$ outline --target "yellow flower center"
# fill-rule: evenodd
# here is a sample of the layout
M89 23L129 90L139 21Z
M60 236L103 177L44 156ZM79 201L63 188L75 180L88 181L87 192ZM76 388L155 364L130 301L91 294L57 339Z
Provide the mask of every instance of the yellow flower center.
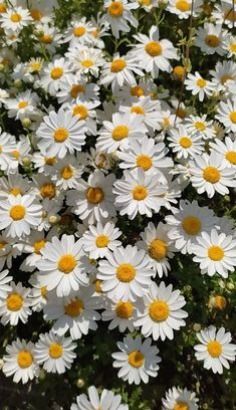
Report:
M45 157L44 160L45 164L51 166L53 166L56 162L56 158L54 157Z
M103 248L107 246L109 244L110 240L108 236L104 235L99 235L96 239L96 246L99 248Z
M120 58L119 59L113 60L111 64L111 72L116 73L122 71L126 66L127 65L124 59Z
M199 78L196 83L198 87L203 88L205 87L207 83L203 78Z
M185 232L189 235L193 235L192 236L199 234L199 233L201 230L202 225L200 220L198 217L192 216L188 216L184 218L182 222L182 227Z
M20 155L19 151L15 150L13 151L12 151L11 155L12 153L12 155L15 159L19 159ZM0 153L1 151L1 146L0 148Z
M192 145L192 140L190 138L186 137L182 137L179 139L179 143L182 148L187 149L191 147Z
M81 26L77 26L79 27L75 27L73 31L73 33L75 37L79 37L83 36L86 32L86 31L85 27Z
M93 66L94 64L93 60L89 59L84 59L86 60L81 61L82 66L86 68L89 68Z
M224 250L219 246L211 246L208 250L208 256L211 260L215 261L219 261L223 259L224 257Z
M24 206L20 205L15 205L11 207L10 212L10 217L15 221L17 221L23 219L26 213L26 210Z
M45 299L46 299L47 293L47 288L48 287L44 286L43 287L42 286L40 290L41 296Z
M108 12L110 15L111 16L115 18L120 17L123 15L124 8L123 4L119 1L113 1L108 8Z
M7 243L8 242L2 241L0 243L0 250L3 250L5 247Z
M168 250L168 246L165 241L157 239L154 239L150 244L149 249L149 253L150 257L158 261L159 261L166 257Z
M200 121L196 121L194 125L197 130L201 132L205 130L206 128L205 124L204 123Z
M98 279L97 279L93 282L95 286L95 291L98 293L102 293L102 285L101 287L102 281Z
M22 308L23 304L23 299L21 295L17 293L12 293L9 295L8 296L6 301L7 309L14 312L18 311Z
M119 281L127 283L132 281L135 278L136 274L136 270L131 264L127 263L123 263L118 266L116 270L116 276Z
M53 182L47 182L43 184L40 189L40 193L43 198L53 199L56 195L56 188Z
M215 35L210 35L210 34L205 37L205 42L209 47L213 47L214 48L218 47L220 43L220 39Z
M182 401L176 401L176 405L175 403L173 410L189 410L189 407L187 403Z
M5 13L7 9L5 4L1 3L0 6L0 13Z
M225 308L227 304L226 298L220 295L216 295L214 298L214 308L219 309L217 310L221 310L225 309Z
M47 44L51 44L53 40L53 37L52 36L47 34L42 34L44 35L40 36L40 38L39 38L42 43Z
M152 320L156 322L160 322L164 321L168 318L169 314L169 307L167 303L163 300L156 300L152 302L149 307L149 314Z
M33 246L34 246L34 251L36 254L40 254L42 248L43 249L45 247L46 241L43 239L36 241L35 242Z
M236 165L236 151L228 151L225 156L226 158L231 164Z
M26 101L20 101L18 104L18 108L21 109L26 108L28 106L28 102Z
M234 123L236 123L236 111L234 111L230 113L230 120Z
M123 139L128 137L129 132L129 128L125 125L119 125L114 128L112 133L112 137L115 141L119 141Z
M220 356L222 352L222 345L217 341L216 340L208 342L207 346L207 350L211 357L216 358Z
M41 70L42 66L42 62L37 61L33 61L29 63L29 67L32 72L39 72Z
M145 357L144 356L140 351L136 350L137 351L132 351L128 356L128 362L131 366L135 368L139 368L143 365Z
M68 274L73 271L77 264L76 260L74 256L70 254L65 254L59 259L58 264L58 269L62 272L66 274Z
M79 119L83 119L85 120L88 116L88 109L83 105L76 105L73 109L73 114L74 116L78 116L81 118Z
M177 76L177 79L182 80L184 79L186 71L185 67L181 66L175 66L173 69L173 73L176 78Z
M26 350L21 350L23 351L19 351L17 357L17 362L20 368L24 369L30 367L32 365L33 361L33 357L31 353L32 352L30 352Z
M132 303L133 302L128 301L124 302L121 301L117 303L115 310L118 317L123 319L127 319L131 317L132 317L133 313L134 307Z
M84 309L84 305L83 301L77 298L76 298L64 307L65 314L69 315L67 316L75 317L79 316L83 311Z
M32 18L36 21L40 21L42 19L43 15L40 10L36 9L32 9L30 12Z
M188 1L184 0L178 0L175 5L177 9L181 11L181 12L185 12L190 10L190 5Z
M13 23L19 23L22 19L21 15L18 13L12 13L10 18Z
M208 167L206 167L203 172L203 178L208 182L213 184L217 183L220 179L221 176L220 173L217 168L210 166Z
M236 43L231 43L229 47L230 51L234 53L236 53Z
M11 194L15 196L23 194L22 193L21 189L17 187L13 187L10 191L10 195Z
M136 165L141 168L145 171L149 170L152 166L152 160L149 156L145 155L142 155L142 154L138 156L136 160Z
M222 75L220 79L221 84L223 85L229 80L233 80L233 77L227 74L226 75Z
M61 67L54 67L51 71L51 78L54 80L56 80L62 77L64 71L63 70Z
M133 106L131 109L131 113L133 113L139 115L144 115L145 113L144 109L140 106Z
M86 192L86 199L87 199L89 203L97 205L95 204L97 204L101 203L104 199L105 195L104 196L104 192L101 188L97 187L89 187Z
M138 0L139 4L145 6L149 6L151 4L151 0Z
M49 347L49 354L51 358L56 359L60 358L62 356L63 352L63 348L60 344L56 343L51 343Z
M133 96L140 97L144 95L144 89L140 86L133 86L132 88L131 86L130 93Z
M79 84L76 84L71 87L70 94L72 98L76 99L77 97L80 93L84 93L85 92L85 88L84 86Z
M151 57L155 57L161 55L162 53L162 47L160 43L155 41L151 41L145 45L145 50Z
M62 127L57 129L56 129L54 133L54 140L59 143L61 143L65 141L69 136L69 133L67 129Z
M66 180L68 180L72 178L74 174L72 167L70 165L66 165L68 166L63 167L60 173L62 178Z
M133 189L132 193L134 201L135 200L140 201L145 199L148 195L148 189L147 191L146 187L139 185L138 185Z

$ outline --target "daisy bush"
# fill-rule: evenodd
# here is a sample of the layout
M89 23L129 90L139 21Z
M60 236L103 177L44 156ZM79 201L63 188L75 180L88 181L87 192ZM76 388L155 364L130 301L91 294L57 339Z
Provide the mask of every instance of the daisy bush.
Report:
M236 2L229 0L28 0L0 0L0 348L0 410L139 410L236 410L235 329L236 207Z

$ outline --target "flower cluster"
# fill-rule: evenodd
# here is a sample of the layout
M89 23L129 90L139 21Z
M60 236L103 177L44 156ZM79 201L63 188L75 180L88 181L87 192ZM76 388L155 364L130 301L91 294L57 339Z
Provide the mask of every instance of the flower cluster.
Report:
M227 375L228 384L231 379L230 363L235 362L236 348L233 339L230 308L236 264L236 230L234 225L236 181L236 34L236 5L229 0L210 2L199 0L103 0L89 10L90 1L46 1L0 0L1 51L0 56L0 310L1 333L4 337L1 372L15 382L32 383L32 390L42 378L50 379L50 373L69 374L74 383L80 374L80 387L87 389L65 405L72 410L98 409L111 410L144 409L134 397L129 398L130 387L157 384L165 368L177 362L178 383L165 381L157 396L147 397L147 407L174 410L191 410L217 408L214 399L205 397L202 384L207 372ZM93 370L83 370L83 359L86 355L90 363L106 356L103 378L94 377ZM179 377L186 360L193 376ZM119 380L118 389L106 379L110 371L114 384ZM31 330L22 337L21 327ZM102 360L98 368L103 372Z

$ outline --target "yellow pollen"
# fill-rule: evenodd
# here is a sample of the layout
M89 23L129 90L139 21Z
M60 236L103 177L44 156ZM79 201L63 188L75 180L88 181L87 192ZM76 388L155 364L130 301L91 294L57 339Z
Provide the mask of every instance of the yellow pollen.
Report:
M158 261L159 261L166 257L168 250L168 246L165 241L159 239L155 239L150 243L149 250L149 256L154 259Z
M134 113L138 115L144 115L145 113L144 109L140 106L133 106L131 109L131 113Z
M26 350L21 350L23 351L19 351L17 357L17 362L20 368L24 369L30 367L32 365L33 361L33 357L31 353L32 352L30 352Z
M203 171L203 178L208 182L213 184L217 183L220 179L221 176L220 173L217 168L210 166L208 167L206 167Z
M104 235L99 235L96 239L96 246L99 248L103 248L107 246L109 244L110 240L108 236Z
M83 105L76 105L73 109L73 115L76 116L80 117L80 119L84 119L85 120L88 116L88 109Z
M151 0L138 0L139 4L145 6L149 6L151 4Z
M131 86L130 93L133 96L140 97L144 95L144 89L140 86L133 86L132 88Z
M230 113L230 119L235 125L236 121L236 111L234 111Z
M68 274L73 271L77 264L76 260L74 256L70 254L65 254L59 259L58 264L58 269L62 272L66 274Z
M1 3L0 4L0 13L5 13L7 9L5 4Z
M43 249L45 247L46 241L43 239L36 241L35 242L33 246L34 246L34 253L39 254L40 254L41 249Z
M227 304L226 298L220 295L216 295L214 298L214 308L215 308L219 310L224 310Z
M231 43L233 44L230 44L229 48L231 52L236 53L236 43Z
M11 152L13 153L11 153L14 158L17 159L21 156L20 155L19 151L15 150L13 151Z
M131 317L132 317L133 313L134 307L132 303L133 302L128 301L124 302L121 301L117 303L115 310L118 317L123 319L127 319Z
M13 187L10 191L10 195L11 194L15 196L23 194L22 193L21 189L17 187Z
M54 140L59 143L61 143L65 141L69 136L69 133L67 129L62 127L63 128L58 128L54 133Z
M147 191L146 187L139 185L138 185L133 189L132 193L134 201L135 200L140 201L145 199L148 195L148 189Z
M68 180L72 178L74 174L72 167L70 165L66 165L68 166L63 167L60 173L62 178L66 180Z
M41 70L42 66L42 62L34 61L32 62L30 62L29 66L31 71L34 72L39 72Z
M8 242L2 241L0 243L0 250L3 250L5 247L7 243Z
M83 311L84 309L84 305L83 301L77 298L76 298L64 307L65 314L66 314L72 317L76 317L80 315Z
M142 154L138 156L136 160L136 165L141 168L145 171L149 170L152 166L152 160L149 156Z
M144 361L144 356L140 351L136 350L137 351L132 351L128 356L128 362L131 366L135 368L139 368L143 365Z
M221 76L220 81L223 86L228 80L233 80L233 77L229 75L226 74L226 75Z
M182 222L182 227L185 232L189 235L193 235L192 236L199 234L199 233L201 230L202 225L200 219L194 216L188 216L184 218Z
M23 304L23 299L21 295L17 293L12 293L9 295L8 296L6 301L7 309L14 312L18 311L22 308Z
M11 218L15 221L18 221L23 219L26 213L26 210L24 206L20 205L15 205L13 206L12 206L9 213Z
M101 287L102 281L98 279L97 278L94 282L95 287L95 291L98 293L102 293L102 285Z
M82 66L86 68L89 68L93 66L94 64L93 60L89 59L84 59L86 60L81 61Z
M51 44L53 40L53 37L52 36L47 34L42 34L44 35L40 36L40 38L39 38L42 43L47 44Z
M189 410L189 407L187 403L182 401L176 401L176 405L175 403L173 410Z
M115 141L119 141L123 139L128 137L129 132L129 128L125 125L119 125L114 128L112 133L112 137Z
M123 263L118 266L116 270L116 276L119 281L126 283L130 282L134 279L136 275L136 271L135 269L131 264L127 263Z
M10 18L13 23L19 23L22 19L21 15L17 13L12 13Z
M46 183L45 183L41 186L40 191L41 196L44 198L52 199L53 198L56 196L56 188L54 183L50 182Z
M215 261L219 261L223 259L224 257L224 250L219 246L211 246L208 250L208 256L211 260Z
M86 31L85 27L81 26L77 27L75 27L73 31L73 33L75 37L79 37L83 36L86 32Z
M28 106L28 102L26 101L20 101L18 104L18 108L21 109L26 108Z
M113 1L108 8L108 12L112 17L117 18L122 16L124 9L124 8L123 4L119 1Z
M198 87L203 88L206 86L207 82L202 78L198 78L197 82L196 83Z
M54 67L51 71L51 77L53 80L57 80L57 79L61 78L64 72L62 68L60 67Z
M48 287L44 286L42 287L41 287L40 291L41 295L45 300L47 296L47 288Z
M149 315L153 321L157 322L161 322L166 320L168 318L169 314L169 307L167 303L165 301L161 300L156 300L152 302L149 307Z
M63 348L60 344L56 343L51 343L49 347L49 354L51 358L56 359L60 358L63 354Z
M182 12L184 12L189 11L191 7L188 1L184 0L177 0L175 4L176 8Z
M117 73L123 70L126 66L127 65L124 59L118 58L120 59L113 60L111 64L111 72L116 73Z
M210 35L210 34L205 37L205 43L210 47L214 48L218 47L220 43L220 38L215 35Z
M231 164L236 165L236 151L228 151L225 156L225 157Z
M162 53L162 47L160 43L155 41L151 41L145 45L145 50L151 57L155 57L161 55Z
M84 86L79 84L76 84L71 87L70 94L72 98L76 99L77 97L80 93L84 93L85 92L85 88Z
M101 203L104 199L105 195L104 196L104 192L101 188L97 187L89 187L86 192L86 199L87 199L89 203L97 205L95 204L97 204Z
M186 137L182 137L179 139L179 143L182 148L187 149L191 147L192 146L192 142L190 138Z
M186 71L185 67L181 66L175 66L173 69L173 73L175 77L179 80L183 80L185 76Z
M32 9L30 12L32 18L36 21L40 21L42 19L43 15L40 10L36 9Z
M196 121L194 124L195 128L199 131L201 132L205 130L206 128L205 124L204 123L200 121Z
M222 352L222 345L217 341L216 340L208 342L207 346L207 350L211 357L216 358L220 356Z
M53 166L56 162L56 158L54 157L45 157L44 160L45 164L51 166Z

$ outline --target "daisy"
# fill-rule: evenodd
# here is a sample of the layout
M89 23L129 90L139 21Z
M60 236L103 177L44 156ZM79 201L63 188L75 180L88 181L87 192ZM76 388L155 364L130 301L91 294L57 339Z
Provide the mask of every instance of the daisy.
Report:
M170 130L168 139L170 142L169 146L176 155L176 159L186 159L190 157L194 157L201 154L204 150L204 142L200 135L190 135L187 130L185 126L179 124L178 128Z
M96 148L101 151L112 153L122 148L126 149L128 147L130 139L142 139L147 132L147 129L143 122L142 118L133 114L128 113L124 114L116 113L112 115L112 121L104 121L103 126L99 133L97 140Z
M160 110L160 105L159 101L153 100L148 96L146 97L140 97L138 102L136 98L135 101L131 101L131 106L121 105L120 105L119 109L120 111L125 113L129 110L131 114L135 114L137 116L141 116L143 122L148 128L151 131L158 129L158 118Z
M20 281L17 285L11 281L10 288L5 296L3 300L0 300L0 310L1 322L5 327L9 322L11 326L16 326L19 321L26 323L28 319L28 317L31 313L30 306L30 301L29 297L30 289L23 287Z
M5 229L6 235L13 238L17 237L19 238L25 235L29 235L32 227L38 226L41 221L42 215L42 207L35 199L34 195L27 194L22 196L20 195L15 196L11 194L6 198L2 199L0 202L0 229Z
M118 331L124 333L127 329L131 332L134 331L134 322L137 318L137 310L142 308L142 304L139 300L135 302L118 300L108 300L105 306L105 310L102 313L102 321L110 321L108 328L110 330L117 328L120 330Z
M25 258L20 266L20 269L27 272L33 272L38 261L41 260L42 256L41 251L45 246L48 240L50 240L52 237L56 232L52 230L46 235L44 231L32 231L30 236L17 245L23 254L23 252L30 255L26 257Z
M185 126L188 132L192 135L200 136L203 140L208 140L213 138L216 136L216 132L213 126L213 121L207 119L207 114L199 116L194 115L190 115L186 120L185 122Z
M156 272L160 278L164 275L163 274L167 276L168 272L171 268L168 260L174 257L175 248L171 240L169 239L168 234L170 227L160 222L157 227L151 222L147 226L145 230L140 235L142 240L137 243L138 247L147 251L149 258L150 263L156 276Z
M131 3L126 0L104 0L104 7L107 12L104 16L104 20L110 24L112 32L115 38L120 38L120 33L118 32L126 33L130 31L130 27L129 27L128 23L136 28L138 26L138 22L131 12L131 10L138 8L138 3Z
M2 28L9 31L13 31L20 32L23 28L27 26L31 23L32 19L27 9L20 7L13 7L15 8L10 8L6 9L6 11L0 15L0 23Z
M84 121L80 121L70 113L65 111L61 108L57 113L54 111L50 111L49 115L44 117L42 122L36 132L36 134L38 141L38 146L43 155L46 155L50 157L58 156L60 158L64 158L67 153L72 154L76 151L81 151L81 147L85 142L85 135L86 129Z
M35 360L34 355L34 345L31 341L27 343L24 339L22 341L18 338L9 345L6 346L6 354L3 358L4 363L2 370L5 376L8 377L13 376L13 381L18 384L21 380L23 384L24 384L38 376L40 370L38 365Z
M85 121L85 125L87 129L87 134L97 135L96 115L96 111L95 108L100 105L100 102L95 100L91 101L85 101L81 99L81 101L78 97L71 105L71 103L67 103L62 106L64 109L70 111L72 115L78 119L79 120Z
M222 92L230 94L235 94L236 69L236 63L232 61L224 61L222 62L218 61L215 66L215 70L210 70L210 74L213 76L212 81L216 88L217 88L218 92Z
M226 132L236 132L236 99L231 100L229 99L224 102L225 101L221 101L218 106L217 112L218 112L215 117L217 119L225 126L226 130Z
M36 263L37 268L40 272L39 280L42 286L46 286L49 291L55 289L58 297L68 296L73 291L77 291L81 285L88 285L88 280L86 272L86 266L83 261L83 254L81 241L75 241L75 237L72 235L68 235L64 234L60 241L55 235L49 243L48 241L41 251L42 258Z
M227 165L227 167L230 167L235 168L236 164L236 141L232 135L225 138L224 142L217 139L213 142L212 142L210 146L212 150L224 156L225 161Z
M159 212L160 208L164 205L163 195L166 193L167 189L165 184L166 180L160 172L156 171L155 175L148 175L141 169L139 168L131 171L125 171L123 178L115 182L113 191L116 197L115 200L115 204L121 215L128 215L129 219L134 219L137 214L144 215L151 217L154 212Z
M236 14L235 9L233 9L235 2L231 0L221 0L220 3L222 4L215 4L215 8L214 8L212 13L212 17L216 22L218 24L223 24L227 25L230 29L233 29L235 24L236 18Z
M146 72L151 73L153 77L158 77L159 70L164 71L171 72L171 65L169 61L171 59L178 59L177 52L173 45L169 40L165 39L159 40L159 30L156 26L152 26L149 32L149 36L142 34L134 35L134 37L140 44L135 45L131 52L136 59L140 62L140 67L146 71Z
M191 391L186 388L183 389L179 387L173 387L166 392L165 398L162 399L162 410L198 410L198 400L195 393Z
M6 269L0 273L0 301L3 299L5 299L7 293L11 291L10 281L11 282L13 278L13 277L8 275L9 271Z
M102 260L99 262L97 279L103 280L101 286L103 291L107 293L108 298L112 299L114 298L118 298L123 301L131 300L131 302L135 301L138 297L142 297L150 286L152 274L154 273L150 267L150 263L146 255L144 250L138 250L136 246L128 245L126 248L122 247L117 248L111 253L106 256L106 260Z
M97 322L100 318L100 314L96 310L99 306L97 297L91 297L93 292L92 287L86 288L82 287L81 291L75 293L69 297L65 298L59 298L55 295L51 294L48 295L48 302L44 308L44 319L47 321L55 321L52 326L52 331L59 336L63 336L69 330L70 335L73 340L78 340L84 335L88 334L90 330L97 330Z
M228 278L228 271L232 272L235 270L236 262L236 240L231 235L227 235L223 232L219 233L213 228L210 233L202 232L202 234L197 240L197 244L192 246L192 252L194 256L193 261L199 263L200 269L202 274L208 274L210 277L217 273L224 278Z
M13 154L16 149L16 142L15 137L7 133L2 131L1 126L0 129L0 145L1 149L0 156L0 170L11 174L15 173L18 167L18 163L16 159Z
M13 259L14 259L19 255L21 254L21 251L15 242L15 239L6 236L5 232L3 232L0 236L0 270L1 272L3 268L6 264L6 266L9 270L12 266Z
M111 390L103 389L100 395L98 391L95 386L90 386L88 389L88 397L86 394L82 394L76 397L76 403L71 404L70 410L93 410L97 409L104 410L128 410L128 405L121 404L121 399L122 399L120 395L115 395Z
M54 176L53 174L52 178L59 190L67 191L69 189L75 189L79 187L79 183L81 179L81 176L83 171L82 167L78 165L78 162L74 156L66 155L66 157L62 160L58 161L53 170Z
M93 100L97 101L98 99L99 88L97 84L89 82L89 84L84 78L74 74L71 74L65 78L60 85L60 89L57 93L57 98L59 103L70 102L74 102L78 98L81 100L89 101Z
M160 363L161 359L158 355L159 349L151 344L151 339L149 338L142 342L141 337L132 338L131 336L126 336L123 340L123 342L118 342L117 345L119 352L112 353L112 358L115 359L113 363L113 367L120 368L118 373L118 377L125 381L128 381L129 384L134 384L138 385L142 382L146 384L149 380L149 377L156 377L158 373L159 367L158 363Z
M75 44L70 47L66 55L74 71L78 71L78 75L86 75L90 74L94 76L94 77L98 77L100 69L104 64L105 60L104 60L102 51L99 49L83 46L79 44Z
M228 35L223 41L223 47L227 52L227 57L230 58L235 57L236 55L236 37L231 35Z
M35 185L32 190L32 191L39 199L44 201L44 200L48 199L53 201L53 200L57 199L58 203L60 203L62 195L62 193L56 185L54 181L52 179L51 175L48 176L44 175L37 175L32 178ZM53 173L55 177L55 172L53 168Z
M61 374L65 373L67 369L70 369L73 362L77 355L74 351L76 347L76 344L72 342L71 337L60 337L56 335L52 332L45 334L41 334L39 341L35 345L35 359L37 363L41 365L43 364L43 368L49 373L54 373Z
M146 337L152 336L153 340L161 339L163 341L167 338L171 340L174 338L174 334L173 330L179 330L181 327L186 325L185 319L188 315L188 313L181 309L186 303L185 298L181 295L179 290L173 290L173 286L171 285L166 286L162 281L158 287L153 281L148 292L144 295L143 299L145 306L144 311L138 311L138 318L134 323L135 327L141 327L141 333Z
M85 44L87 44L91 42L92 33L94 29L94 28L90 21L88 22L87 22L85 17L84 17L80 19L73 18L68 28L65 32L63 36L63 42L65 43L70 42L72 45L76 43Z
M233 168L229 168L226 164L221 155L217 153L213 152L209 155L205 153L201 156L198 156L193 160L189 162L191 177L191 182L193 186L199 194L206 192L208 197L212 198L215 194L217 192L222 195L230 193L228 187L236 187L235 173Z
M29 296L31 300L31 307L34 312L40 312L47 303L47 297L48 293L47 288L46 286L41 286L38 272L30 276L29 282L32 287Z
M221 56L225 54L225 52L222 46L222 41L226 34L222 29L222 25L215 25L210 23L206 23L205 22L204 27L200 27L197 31L196 36L195 45L199 47L203 53L205 53L209 55L211 55L215 53L219 54Z
M232 339L230 332L226 332L224 327L219 328L219 331L215 326L211 326L197 333L197 337L200 343L194 346L195 351L195 355L198 361L204 361L203 365L205 369L209 370L211 369L214 373L223 374L223 368L229 369L229 362L234 362L236 354L236 344L230 343Z
M216 225L217 221L213 211L206 207L200 207L197 201L191 202L187 200L181 200L179 205L179 209L175 209L174 215L168 215L165 219L168 225L168 237L173 241L175 246L177 250L184 254L188 253L192 253L192 245L197 243L196 241L198 237L200 237L202 232L210 232L212 228Z
M123 233L111 222L107 222L104 226L100 223L96 224L98 226L90 225L88 230L82 235L83 241L83 248L85 252L89 254L89 258L92 259L104 258L111 252L109 251L114 251L117 247L121 246L121 241L117 240Z
M34 119L38 116L38 111L36 106L39 101L39 97L36 93L32 93L29 89L27 91L20 93L13 99L9 98L5 104L6 109L7 107L9 119L10 118L14 118L22 120L22 119L27 118Z
M196 1L190 0L169 0L168 3L167 10L172 13L177 15L179 19L188 19L192 13L193 17L197 17L200 12L201 12L202 0L194 0Z
M1 177L0 182L0 196L8 197L9 194L16 196L19 195L24 195L30 191L32 187L32 186L29 180L21 175L22 174L18 174L16 175L10 175L7 177Z
M64 58L62 57L63 58L56 59L43 68L42 72L40 75L40 79L38 83L41 87L51 95L56 97L57 91L58 91L63 80L65 80L71 71L71 66L69 62L66 62Z
M197 95L200 102L202 102L203 101L205 97L210 97L213 93L214 89L214 85L208 80L204 79L197 71L193 74L189 73L185 82L186 89L192 92L193 95Z

